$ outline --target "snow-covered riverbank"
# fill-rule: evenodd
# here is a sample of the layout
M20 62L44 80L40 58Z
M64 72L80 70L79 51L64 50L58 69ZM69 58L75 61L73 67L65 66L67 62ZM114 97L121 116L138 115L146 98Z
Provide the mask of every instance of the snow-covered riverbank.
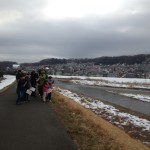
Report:
M104 118L113 124L114 124L122 129L126 130L129 134L136 135L138 134L141 139L142 139L143 143L150 144L150 139L149 141L150 133L150 122L149 120L138 117L125 112L121 112L117 109L111 105L107 105L100 101L92 98L88 98L83 95L82 96L69 90L58 88L58 91L65 96L68 97L73 100L80 104L86 108L91 110L98 115ZM55 78L66 79L76 84L89 85L103 86L116 87L135 88L146 89L150 89L150 79L135 79L115 78L111 78L91 77L76 77L58 76L53 77ZM145 96L145 95L136 94L116 93L122 95L146 102L150 103L150 95ZM111 92L113 91L108 91Z
M52 76L55 78L68 79L72 82L77 84L88 85L106 86L112 87L116 87L131 88L137 88L146 89L150 89L150 79L146 79L132 78L118 78L102 77L94 77L78 76Z
M0 81L0 90L1 90L14 82L15 82L16 78L15 76L9 75L4 75L3 79Z

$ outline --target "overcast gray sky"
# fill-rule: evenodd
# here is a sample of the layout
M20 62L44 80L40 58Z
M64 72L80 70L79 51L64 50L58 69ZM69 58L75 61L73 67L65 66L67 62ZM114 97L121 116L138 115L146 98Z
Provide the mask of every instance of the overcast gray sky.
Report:
M150 54L150 0L29 0L31 1L23 0L0 0L0 61L15 61L19 63L24 62L36 62L46 58L92 58L104 56L118 56L125 55L146 54Z

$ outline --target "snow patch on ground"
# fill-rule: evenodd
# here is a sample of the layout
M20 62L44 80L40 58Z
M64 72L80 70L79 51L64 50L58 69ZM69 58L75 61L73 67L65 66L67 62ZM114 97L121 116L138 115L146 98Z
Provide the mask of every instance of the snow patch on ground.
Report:
M139 94L131 94L123 93L119 93L119 95L121 95L133 98L139 100L146 102L150 102L150 96L147 96Z
M68 97L78 103L82 105L86 108L90 109L96 113L99 114L101 114L105 112L111 121L112 119L113 121L113 117L118 116L116 117L122 118L120 120L115 122L117 124L123 125L123 126L128 124L130 123L134 125L135 126L142 128L143 131L150 131L150 121L149 121L145 119L140 118L127 113L119 112L119 110L112 106L104 104L104 103L99 100L91 99L93 98L80 97L79 95L68 90L62 89L59 88L59 92L65 96Z
M11 84L16 80L16 77L12 75L4 75L4 79L2 81L1 79L0 86L0 90L1 90Z
M121 112L113 106L104 104L104 103L99 100L93 99L89 97L81 96L80 96L76 93L74 93L68 90L59 88L57 90L63 95L73 100L86 108L91 110L96 114L100 116L108 121L122 129L127 131L130 134L135 135L136 138L137 134L139 138L142 139L142 142L148 145L150 144L150 138L149 140L150 134L150 121L146 119L140 118L137 116L132 115L128 113L122 112Z
M150 102L150 95L134 94L126 93L118 93L116 94L122 95L128 97L133 98L137 100L139 100L145 102ZM115 93L117 92L111 91L108 90L107 92L114 93Z
M130 88L137 88L146 89L150 89L150 79L131 78L122 78L106 77L95 77L79 76L63 76L53 75L53 78L70 79L71 81L72 82L76 84L89 85L106 86L113 87Z

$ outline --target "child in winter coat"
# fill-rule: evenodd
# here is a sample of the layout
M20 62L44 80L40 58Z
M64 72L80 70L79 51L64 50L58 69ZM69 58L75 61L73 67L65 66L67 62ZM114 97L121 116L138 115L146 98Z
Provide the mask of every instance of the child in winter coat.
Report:
M47 80L45 80L43 86L43 102L46 102L46 98L48 93L49 85Z
M39 76L38 83L39 81L39 88L38 86L39 89L38 90L41 97L42 99L43 93L43 88L42 90L43 86L44 81L48 78L48 76L45 71L41 71L40 75Z

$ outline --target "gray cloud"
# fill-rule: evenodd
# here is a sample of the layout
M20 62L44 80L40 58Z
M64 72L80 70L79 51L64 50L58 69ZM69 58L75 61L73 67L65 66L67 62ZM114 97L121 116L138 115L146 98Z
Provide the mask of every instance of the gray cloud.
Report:
M107 56L130 55L143 53L148 54L150 53L150 45L149 41L150 37L150 22L149 18L150 14L150 11L148 7L150 3L146 0L140 0L136 2L134 8L138 8L139 11L134 13L123 13L125 12L106 17L103 17L98 15L94 15L86 16L82 18L75 18L63 20L43 20L40 15L36 15L37 9L34 5L39 6L43 4L40 0L32 0L31 3L26 3L26 1L14 0L7 5L9 1L0 1L0 8L2 8L0 15L4 11L12 11L16 10L20 13L20 17L4 22L4 24L0 22L0 60L11 60L21 62L33 62L38 61L45 58L55 57L60 58L85 58ZM131 9L128 4L128 9L132 11L132 6Z

